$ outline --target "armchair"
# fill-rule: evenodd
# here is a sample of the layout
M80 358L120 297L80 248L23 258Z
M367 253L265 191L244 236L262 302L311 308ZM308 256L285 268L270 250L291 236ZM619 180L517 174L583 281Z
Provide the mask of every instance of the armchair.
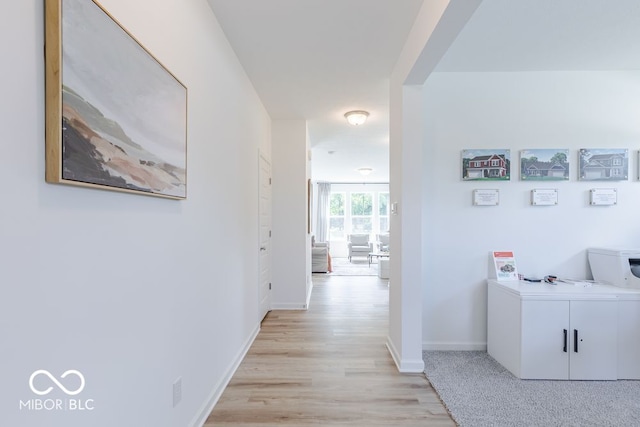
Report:
M350 234L347 236L348 244L347 242L348 250L348 258L351 263L352 256L361 256L368 257L368 254L373 251L373 246L372 242L370 242L368 234Z
M378 252L389 252L389 236L388 232L383 234L377 234L377 240L376 244Z

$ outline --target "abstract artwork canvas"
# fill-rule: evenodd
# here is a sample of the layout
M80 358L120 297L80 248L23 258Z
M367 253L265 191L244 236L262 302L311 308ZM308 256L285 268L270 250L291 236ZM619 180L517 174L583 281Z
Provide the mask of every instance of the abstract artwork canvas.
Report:
M67 184L179 199L186 199L187 165L187 88L96 2L91 0L45 0L46 66L46 182Z

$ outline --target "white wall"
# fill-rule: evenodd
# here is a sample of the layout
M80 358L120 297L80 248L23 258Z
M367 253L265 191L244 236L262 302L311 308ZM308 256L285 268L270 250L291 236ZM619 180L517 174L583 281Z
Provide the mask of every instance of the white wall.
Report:
M273 154L273 218L272 253L273 264L272 279L273 286L272 305L273 309L306 309L311 290L311 242L307 222L307 206L308 180L311 175L308 154L309 145L306 120L274 120L272 128Z
M400 372L422 372L424 368L421 341L422 334L420 294L424 267L421 262L422 242L421 199L422 181L415 178L420 176L422 168L422 85L452 41L479 4L479 0L436 0L423 3L390 78L390 201L399 208L390 218L390 244L395 255L390 258L389 332L387 345Z
M100 2L188 87L188 200L179 201L47 184L44 180L44 109L43 2L35 0L3 3L4 24L0 27L5 65L0 70L4 90L0 106L1 141L0 176L4 189L0 212L0 377L0 426L189 426L202 420L258 328L258 151L270 152L270 120L233 53L205 0L104 0ZM94 411L19 411L19 400L35 398L28 385L29 375L37 369L47 369L57 376L71 368L83 372L87 386L77 398L94 400ZM183 401L172 409L172 382L180 376L183 381ZM48 398L67 398L56 386L44 379L42 387L55 386Z
M640 184L637 177L637 159L640 136L640 72L523 72L519 73L433 73L424 85L425 133L423 152L424 207L423 222L424 231L423 258L425 269L423 301L423 347L440 349L463 349L486 348L486 279L488 272L488 254L490 250L511 249L515 250L519 272L535 275L555 274L561 277L580 278L591 277L586 255L587 247L619 245L637 249L640 245L640 224L637 219L640 203ZM630 155L630 180L621 182L586 182L577 180L578 149L599 147L628 148ZM519 179L519 151L533 148L570 148L571 177L568 182L524 182ZM461 150L471 148L507 148L511 149L511 182L464 182L461 178ZM589 188L618 188L619 205L610 207L591 207L587 205ZM530 207L530 190L535 188L558 188L560 205L553 207ZM472 189L497 187L500 191L500 205L496 207L472 207Z

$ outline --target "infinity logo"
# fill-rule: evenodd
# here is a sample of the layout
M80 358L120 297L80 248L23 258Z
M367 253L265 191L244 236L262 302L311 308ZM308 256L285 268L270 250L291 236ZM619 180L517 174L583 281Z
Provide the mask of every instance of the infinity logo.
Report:
M41 374L47 376L50 380L54 382L56 386L66 394L69 395L77 395L84 389L85 385L85 379L83 375L79 371L75 370L68 370L61 375L62 380L63 379L72 374L76 375L80 380L80 385L78 389L74 391L70 391L61 384L49 371L45 370L35 370L31 375L29 381L29 385L32 391L36 394L41 396L50 393L53 388L54 387L50 387L43 391L38 390L35 388L33 383L36 376L41 375Z

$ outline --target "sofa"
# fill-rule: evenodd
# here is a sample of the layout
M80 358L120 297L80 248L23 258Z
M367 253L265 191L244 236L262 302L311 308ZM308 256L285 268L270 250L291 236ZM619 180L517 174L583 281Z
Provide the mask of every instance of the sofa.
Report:
M325 242L315 242L314 236L312 236L311 268L312 273L324 273L331 272L331 267L329 249L329 244Z

